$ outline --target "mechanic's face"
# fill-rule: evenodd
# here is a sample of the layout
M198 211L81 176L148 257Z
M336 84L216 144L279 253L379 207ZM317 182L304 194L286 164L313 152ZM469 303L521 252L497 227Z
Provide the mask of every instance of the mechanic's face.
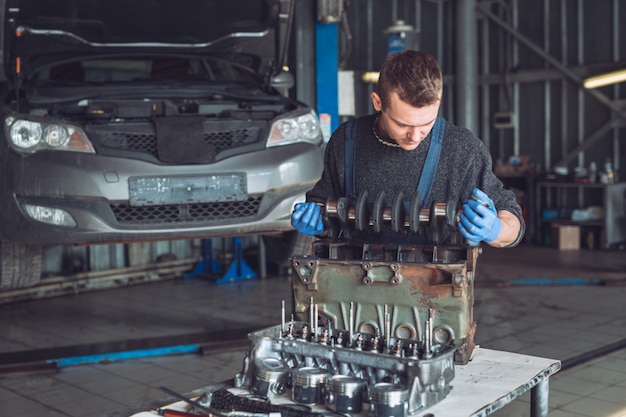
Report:
M396 92L391 93L389 106L383 109L381 100L376 92L372 92L371 95L372 102L375 110L381 112L376 129L380 135L395 140L402 149L409 151L414 150L428 134L431 130L437 117L440 105L440 101L434 104L422 107L414 107L401 100Z

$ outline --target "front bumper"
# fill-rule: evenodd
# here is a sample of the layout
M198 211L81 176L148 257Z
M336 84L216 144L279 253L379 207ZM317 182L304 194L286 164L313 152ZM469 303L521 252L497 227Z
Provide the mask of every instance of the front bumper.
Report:
M2 199L0 216L2 227L0 231L3 240L41 244L86 244L233 236L277 233L291 230L290 217L294 204L304 200L304 195L314 184L321 174L323 151L318 146L299 144L236 156L210 165L169 166L152 164L137 160L60 152L38 153L25 158L13 154L5 155L3 186L0 194ZM234 202L183 204L160 206L132 207L129 202L128 178L135 176L163 176L246 172L248 200ZM33 220L22 208L25 203L61 209L69 213L78 225L72 228L55 226Z

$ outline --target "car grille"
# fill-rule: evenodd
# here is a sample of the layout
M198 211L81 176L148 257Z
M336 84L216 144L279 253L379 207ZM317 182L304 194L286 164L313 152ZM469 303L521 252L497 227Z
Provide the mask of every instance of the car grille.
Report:
M131 151L150 155L157 159L157 139L155 129L152 124L135 124L117 124L93 125L89 127L88 134L98 146L98 153L106 155L107 149L119 151ZM264 139L263 133L266 122L251 122L246 120L245 124L240 122L217 121L213 122L205 122L204 127L205 132L204 140L215 148L216 160L222 151L230 150L229 155L238 148L245 147L259 143Z
M250 197L245 201L222 202L216 203L205 203L174 205L146 206L133 207L127 204L112 204L111 208L118 223L126 225L152 225L173 224L205 222L230 219L238 219L257 216L258 210L263 196Z

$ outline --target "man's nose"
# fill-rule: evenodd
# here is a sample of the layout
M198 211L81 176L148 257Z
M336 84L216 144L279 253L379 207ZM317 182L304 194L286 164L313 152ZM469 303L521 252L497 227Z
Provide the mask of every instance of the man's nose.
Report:
M420 128L418 127L413 127L415 128L410 128L408 134L410 138L415 140L416 139L418 140L422 138L422 133Z

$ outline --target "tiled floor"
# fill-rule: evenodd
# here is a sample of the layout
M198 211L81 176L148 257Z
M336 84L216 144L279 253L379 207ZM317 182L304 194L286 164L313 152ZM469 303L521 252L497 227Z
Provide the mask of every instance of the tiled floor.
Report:
M108 347L132 349L138 340L155 340L166 337L193 345L196 336L209 335L216 339L207 352L142 358L96 364L87 364L0 374L0 416L60 417L127 416L167 397L158 387L165 386L175 391L185 392L231 378L241 369L245 345L218 343L226 338L241 340L247 331L279 323L281 301L286 300L288 310L291 304L291 283L287 277L271 277L264 280L255 280L217 286L204 279L175 280L138 286L0 306L0 361L29 358L41 365L41 358L59 358L80 352L79 346L86 345L106 352ZM521 246L514 249L498 250L486 249L479 262L474 315L479 326L475 340L484 347L563 360L564 369L550 379L550 417L624 417L626 411L626 252L587 251L561 252L547 248ZM499 417L528 417L530 395L526 394L493 415Z

